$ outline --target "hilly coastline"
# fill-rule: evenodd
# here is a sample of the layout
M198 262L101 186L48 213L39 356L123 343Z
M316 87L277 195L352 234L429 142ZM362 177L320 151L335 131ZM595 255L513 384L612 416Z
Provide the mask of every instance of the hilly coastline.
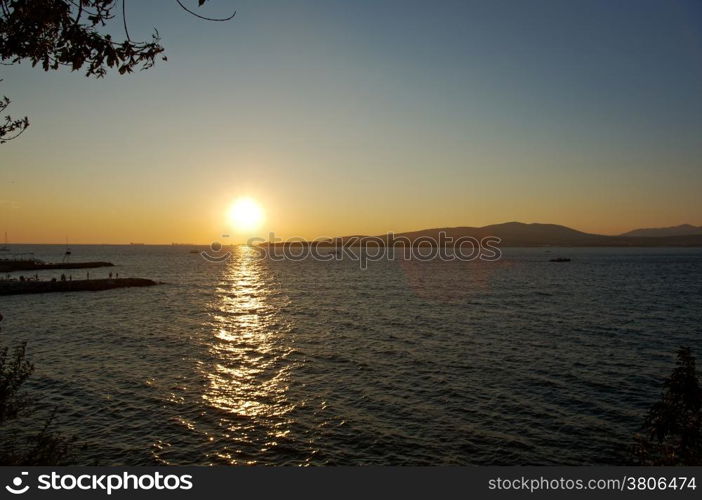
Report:
M435 228L394 234L395 239L405 238L415 245L427 245L429 240L439 242L441 232L455 240L460 237L471 237L479 239L490 236L498 237L502 240L499 246L512 247L529 247L550 246L573 247L702 247L702 233L661 235L662 236L637 234L637 230L620 236L602 235L582 232L562 225L534 223L509 222L479 227L451 227ZM346 236L314 242L323 247L347 246L384 245L388 244L388 235L376 236ZM306 244L310 242L279 242L274 245Z
M687 224L677 226L660 228L649 228L637 229L623 234L620 236L629 237L660 237L679 236L702 235L702 226L695 226Z

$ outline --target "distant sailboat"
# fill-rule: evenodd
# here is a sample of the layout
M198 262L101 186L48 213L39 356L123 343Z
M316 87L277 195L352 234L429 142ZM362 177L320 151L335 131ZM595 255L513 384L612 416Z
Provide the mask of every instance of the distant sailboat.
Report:
M0 246L0 251L5 252L11 251L9 250L8 243L7 232L5 232L4 237L5 235L4 244L3 246Z
M62 262L67 263L72 253L70 248L68 246L68 239L66 236L66 249L63 258Z

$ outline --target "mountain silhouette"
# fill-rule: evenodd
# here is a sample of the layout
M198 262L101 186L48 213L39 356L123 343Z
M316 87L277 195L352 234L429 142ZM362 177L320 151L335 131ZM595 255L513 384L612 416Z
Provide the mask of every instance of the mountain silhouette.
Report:
M630 231L621 235L626 237L630 236L637 237L654 237L677 236L702 235L702 226L697 227L689 224L683 224L678 226L658 228L643 228Z
M494 236L501 239L500 246L513 247L561 246L566 247L648 247L681 246L702 247L702 232L698 234L677 234L658 236L646 236L626 234L617 236L603 235L582 232L562 225L535 223L508 222L480 227L448 227L427 229L398 233L394 233L395 240L402 238L414 245L436 244L440 239L440 232L455 240L460 237L472 237L479 240L488 236ZM315 244L325 247L346 245L350 246L377 245L388 245L389 238L387 234L373 236L356 235L316 240ZM298 245L310 242L278 242L274 245ZM264 242L264 246L270 245Z
M412 240L423 236L438 239L439 232L444 231L446 235L455 238L462 236L471 236L479 239L488 236L498 236L502 241L501 246L702 246L702 232L695 234L676 234L657 236L648 236L628 235L614 236L585 233L562 225L535 223L508 222L480 227L466 227L440 228L401 233L397 233L398 237L405 236Z

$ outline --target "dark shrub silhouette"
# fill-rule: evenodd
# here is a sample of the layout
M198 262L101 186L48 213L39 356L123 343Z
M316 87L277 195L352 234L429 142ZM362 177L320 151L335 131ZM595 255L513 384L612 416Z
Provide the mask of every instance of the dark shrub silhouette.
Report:
M649 411L640 433L636 437L635 454L638 462L643 465L702 465L702 390L697 376L695 359L689 347L679 349L677 356L677 366L664 384L664 392L660 401L654 404Z
M62 465L72 462L72 447L73 439L51 431L56 409L41 424L39 408L36 402L21 388L34 369L33 364L26 359L26 343L22 343L14 349L11 355L8 347L0 347L0 465Z

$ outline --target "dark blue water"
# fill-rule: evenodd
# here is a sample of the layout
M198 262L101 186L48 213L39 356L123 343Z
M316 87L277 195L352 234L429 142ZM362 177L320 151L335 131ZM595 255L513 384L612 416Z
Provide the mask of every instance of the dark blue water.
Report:
M80 463L135 464L590 464L620 463L647 409L660 395L662 379L673 369L675 349L686 344L702 356L702 249L506 249L504 259L495 263L390 261L372 263L362 272L356 262L274 262L258 259L253 251L241 247L227 264L211 264L182 247L74 246L73 260L111 260L117 268L90 271L95 278L111 272L165 281L155 288L0 297L3 344L27 340L36 369L30 384L47 405L58 405L60 426L86 445L78 451ZM46 260L61 259L63 247L25 247ZM558 254L573 258L571 263L547 262ZM61 270L42 274L57 277Z

